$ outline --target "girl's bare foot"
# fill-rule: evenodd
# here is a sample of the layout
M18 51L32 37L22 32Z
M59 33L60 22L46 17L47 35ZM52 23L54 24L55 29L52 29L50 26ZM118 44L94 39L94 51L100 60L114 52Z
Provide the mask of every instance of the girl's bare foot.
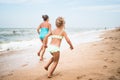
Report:
M40 61L43 61L43 57L40 56Z
M40 52L38 52L37 55L40 56Z
M48 78L52 78L52 75L48 75Z
M43 58L40 58L40 61L43 61Z
M45 70L48 71L48 67L44 67Z

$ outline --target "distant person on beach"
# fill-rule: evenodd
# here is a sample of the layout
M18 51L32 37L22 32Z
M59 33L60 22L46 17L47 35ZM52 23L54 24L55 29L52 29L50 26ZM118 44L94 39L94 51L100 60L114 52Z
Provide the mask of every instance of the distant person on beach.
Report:
M57 28L52 31L48 34L47 35L44 40L43 42L43 46L46 47L47 47L47 41L49 36L51 36L52 40L51 40L50 44L47 49L51 54L52 56L48 63L45 65L44 69L49 71L48 74L48 78L51 78L54 71L58 63L60 54L60 48L61 42L63 38L64 37L69 45L70 45L70 49L74 49L73 48L72 44L65 31L64 30L65 26L65 22L63 18L62 17L58 17L56 20L56 26ZM51 64L51 66L49 70L48 69Z
M37 31L39 35L39 37L42 43L43 43L43 41L46 35L50 32L51 32L51 24L47 22L49 22L49 16L47 15L42 15L43 21L45 22L43 22L38 26ZM44 60L43 59L43 56L46 48L42 46L41 47L37 54L38 54L39 57L40 55L40 61Z

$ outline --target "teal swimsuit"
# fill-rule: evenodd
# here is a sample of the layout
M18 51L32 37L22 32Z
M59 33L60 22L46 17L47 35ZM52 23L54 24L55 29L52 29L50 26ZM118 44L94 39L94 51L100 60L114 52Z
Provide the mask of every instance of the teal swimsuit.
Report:
M39 37L42 41L44 39L47 34L48 34L49 30L48 28L41 28L40 31Z

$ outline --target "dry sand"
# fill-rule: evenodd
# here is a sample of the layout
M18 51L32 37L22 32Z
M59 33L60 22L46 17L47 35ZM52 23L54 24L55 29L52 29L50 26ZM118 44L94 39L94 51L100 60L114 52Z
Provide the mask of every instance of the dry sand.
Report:
M120 80L120 29L116 29L114 30L109 30L105 31L103 35L101 35L102 40L100 41L88 43L80 44L74 47L74 50L70 51L72 50L67 49L61 52L61 55L59 63L54 73L52 78L48 79L47 76L47 71L45 71L43 67L48 60L49 59L46 59L43 61L41 63L37 57L36 51L39 49L33 49L18 51L6 52L6 54L2 55L0 55L0 80ZM27 56L27 59L24 59L25 56Z

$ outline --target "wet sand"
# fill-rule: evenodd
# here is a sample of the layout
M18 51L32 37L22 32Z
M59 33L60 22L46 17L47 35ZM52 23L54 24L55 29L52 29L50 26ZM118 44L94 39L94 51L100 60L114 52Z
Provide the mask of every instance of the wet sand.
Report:
M48 79L47 76L47 71L45 71L43 67L48 60L49 59L43 59L45 60L41 62L37 56L37 52L38 48L32 48L32 47L28 49L15 51L4 52L5 54L0 55L0 80L120 80L120 29L116 29L112 30L108 30L103 32L104 34L100 36L103 39L100 41L93 42L87 43L81 44L81 43L75 46L74 45L74 50L67 49L62 51L61 52L60 60L58 65L54 73L52 78ZM47 54L49 53L44 53Z

